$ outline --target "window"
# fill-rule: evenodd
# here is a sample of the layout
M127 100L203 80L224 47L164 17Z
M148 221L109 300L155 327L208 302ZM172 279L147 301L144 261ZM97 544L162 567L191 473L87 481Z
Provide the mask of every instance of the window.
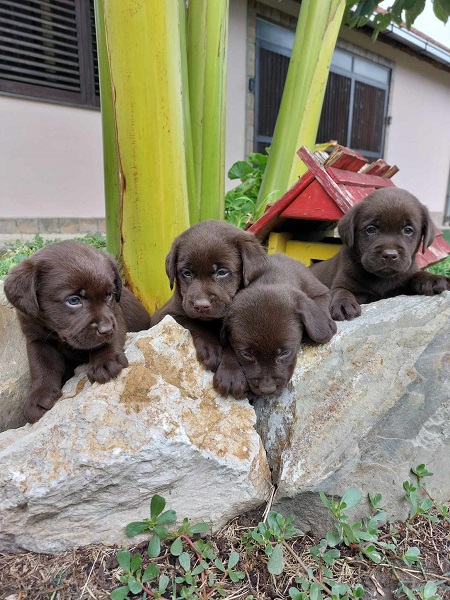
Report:
M95 34L93 0L0 0L0 92L23 97L31 97L91 107L99 107L99 86Z
M333 55L317 137L317 142L324 142L332 139L359 152L371 160L381 157L383 153L390 75L389 68L341 49L337 48ZM258 18L256 29L255 125L254 138L255 151L263 152L271 142L282 94L294 38L294 32Z

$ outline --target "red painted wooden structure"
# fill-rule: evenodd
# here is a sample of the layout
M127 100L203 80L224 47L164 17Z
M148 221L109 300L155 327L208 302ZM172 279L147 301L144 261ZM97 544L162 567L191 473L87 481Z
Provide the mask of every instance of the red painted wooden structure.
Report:
M262 240L271 232L282 226L287 219L298 219L306 221L322 221L337 222L349 209L375 190L384 187L393 187L394 183L390 179L399 169L395 166L389 166L382 158L369 164L366 158L346 147L338 146L329 156L322 152L311 153L306 147L302 147L297 153L309 169L275 204L269 205L262 217L248 228L252 232ZM439 261L450 255L450 246L444 239L441 232L437 228L434 242L423 255L420 250L416 257L418 265L422 268Z

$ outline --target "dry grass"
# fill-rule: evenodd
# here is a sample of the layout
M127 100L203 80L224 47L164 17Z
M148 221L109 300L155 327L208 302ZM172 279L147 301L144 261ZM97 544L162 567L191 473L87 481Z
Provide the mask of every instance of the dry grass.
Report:
M121 572L116 559L117 547L90 546L53 556L26 552L18 554L0 554L0 600L106 600L113 589L118 586ZM241 553L241 559L238 568L246 573L246 579L237 584L227 583L225 589L229 600L244 600L250 595L256 600L289 599L288 588L295 585L295 577L303 575L305 567L315 566L308 549L319 541L307 535L291 539L285 545L285 568L281 576L275 577L269 574L266 568L267 558L262 551L247 553L242 546L242 535L250 527L255 526L262 517L262 510L244 515L233 521L212 538L214 549L219 557L225 560L233 549ZM447 583L449 590L439 591L444 598L450 600L450 526L448 520L442 519L437 523L418 516L410 525L396 524L400 534L397 542L399 553L409 546L417 546L421 551L423 568L399 566L398 575L407 583L412 585L423 584L428 580ZM377 565L361 557L356 550L341 548L341 558L337 560L333 568L335 579L353 585L360 582L366 590L364 598L390 600L398 584L388 564ZM162 556L157 559L158 564L163 572L170 576L175 575L177 562L163 546ZM142 543L134 549L145 555L147 543ZM390 536L387 527L385 533L386 539Z

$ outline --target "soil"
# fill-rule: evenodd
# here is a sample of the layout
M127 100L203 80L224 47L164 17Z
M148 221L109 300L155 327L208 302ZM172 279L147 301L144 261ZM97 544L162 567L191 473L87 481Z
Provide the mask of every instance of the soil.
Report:
M121 585L119 578L122 573L117 561L118 548L94 545L55 555L48 555L25 552L14 554L0 553L0 600L105 600L110 598L110 592ZM411 587L425 585L426 581L434 581L439 584L438 592L443 599L450 600L450 520L441 517L437 523L422 517L417 517L407 524L396 523L398 555L408 547L415 546L420 549L421 563L410 566L398 562L397 579L387 564L382 563L378 565L363 557L357 549L340 547L341 556L333 566L334 579L355 586L358 582L365 588L364 599L390 600L394 598L407 598L404 594L398 592L399 584L398 578ZM304 569L315 565L308 550L319 542L308 534L289 539L284 548L285 566L282 574L275 577L267 572L267 558L262 550L246 552L242 542L242 534L262 520L263 510L246 514L236 519L210 539L216 554L225 561L233 549L239 552L241 558L236 568L245 572L245 579L236 584L230 582L224 585L226 599L275 600L289 598L289 587L296 587L295 577L304 576ZM161 555L157 560L159 568L170 577L176 574L176 561L163 544ZM147 541L133 547L133 552L140 552L144 557L144 566L149 560L146 555ZM215 592L198 598L220 598L219 593ZM384 527L386 541L390 537L389 526ZM145 596L141 593L130 597L141 600ZM165 597L172 599L172 594L166 592Z

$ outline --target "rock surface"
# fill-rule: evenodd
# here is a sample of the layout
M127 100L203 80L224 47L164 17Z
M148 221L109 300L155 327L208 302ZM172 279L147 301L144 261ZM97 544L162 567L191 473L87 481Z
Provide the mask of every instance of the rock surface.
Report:
M358 487L364 494L382 492L384 504L391 519L405 518L408 508L404 500L402 482L410 477L409 469L423 463L436 475L425 483L438 500L446 501L450 496L450 291L434 297L400 297L366 305L360 318L339 324L338 333L328 344L315 347L304 347L289 390L277 399L261 399L255 404L258 418L257 427L265 447L278 484L274 508L286 514L295 514L300 528L323 534L332 522L319 497L319 489L332 496L341 496L350 487ZM367 514L367 505L361 506L359 512Z
M26 422L23 412L30 387L30 381L25 341L13 307L8 302L3 291L3 283L0 279L0 432L8 429L23 426Z
M148 516L151 496L156 493L166 498L168 507L176 510L180 519L186 516L196 521L207 521L216 529L236 515L264 503L271 489L270 474L261 442L254 428L255 413L247 402L235 402L218 397L212 387L212 374L205 372L197 362L189 333L169 317L153 329L129 336L127 351L130 365L116 380L105 385L89 384L83 370L65 385L63 398L36 424L5 432L0 437L0 550L28 549L39 552L57 552L73 547L98 542L123 544L131 542L124 534L125 524Z

